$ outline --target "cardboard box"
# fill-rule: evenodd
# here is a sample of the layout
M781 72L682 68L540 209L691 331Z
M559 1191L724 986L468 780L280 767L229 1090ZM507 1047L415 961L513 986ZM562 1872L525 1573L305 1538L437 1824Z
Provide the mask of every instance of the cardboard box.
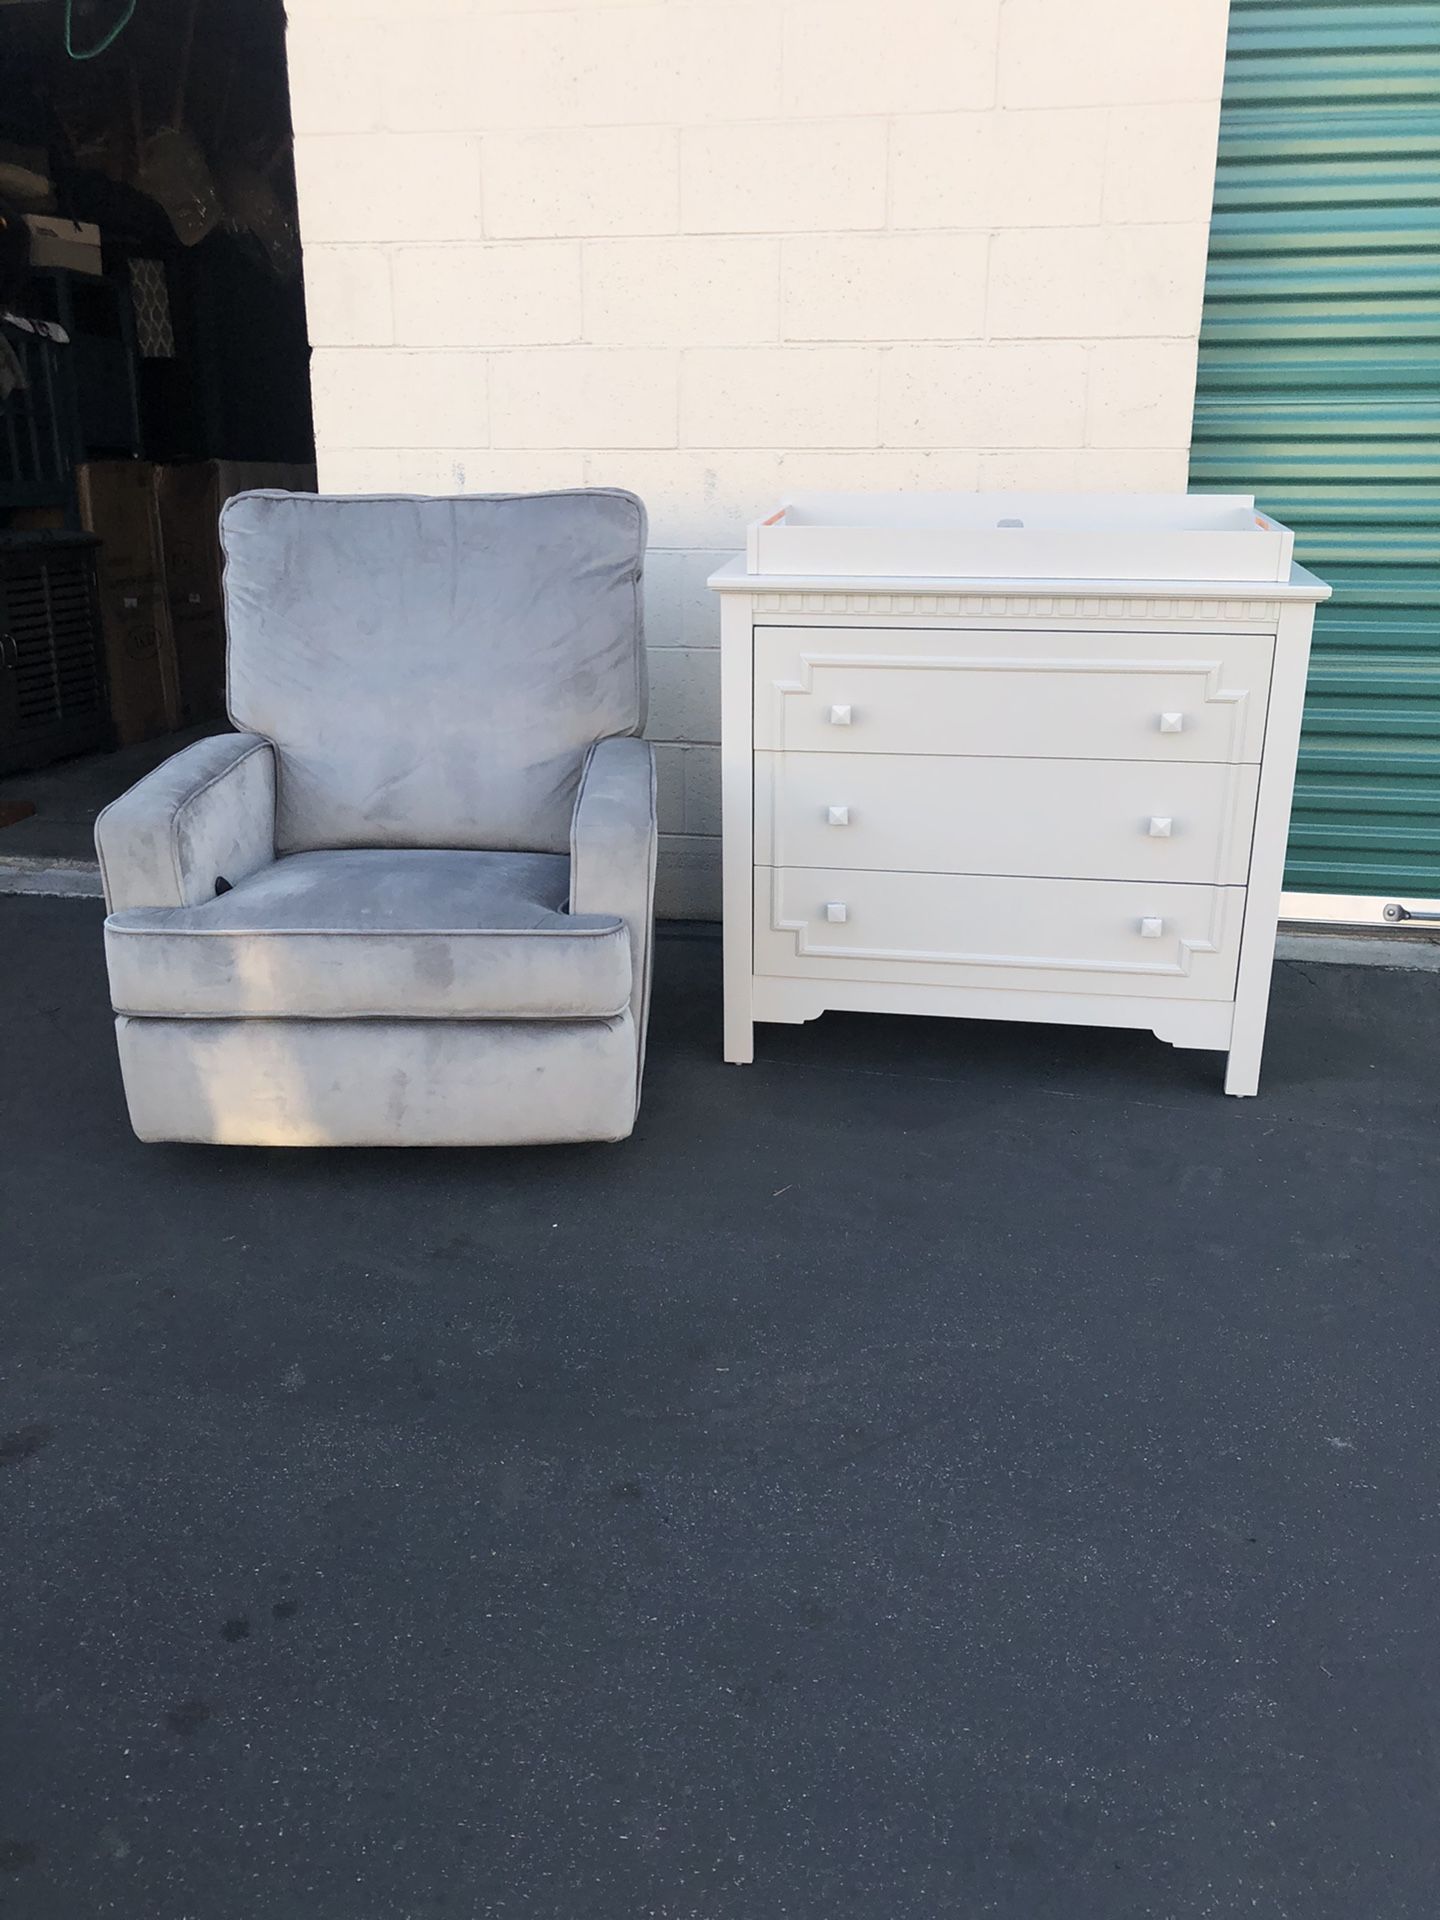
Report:
M28 214L23 216L31 236L30 258L32 266L62 268L96 276L103 274L100 227L90 223L70 221L51 214Z
M154 476L167 606L174 641L181 715L187 725L224 714L225 635L217 522L219 506L213 462L157 467Z
M295 465L209 461L154 469L168 610L175 646L182 718L187 725L225 715L225 633L218 520L222 504L237 492L258 488L313 492L316 484L315 468Z
M82 524L102 541L97 571L111 714L118 744L131 745L177 728L181 720L175 652L164 585L153 467L139 460L88 463L77 468L77 490Z

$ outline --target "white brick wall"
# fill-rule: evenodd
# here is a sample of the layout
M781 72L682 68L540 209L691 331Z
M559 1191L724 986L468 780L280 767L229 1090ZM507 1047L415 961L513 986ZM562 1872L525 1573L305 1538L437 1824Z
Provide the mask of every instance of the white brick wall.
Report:
M1184 486L1227 0L289 0L291 70L322 484L340 490L480 491L621 483L644 495L652 516L647 618L664 836L662 912L709 915L718 907L718 613L703 578L740 544L744 522L793 488L1160 488Z

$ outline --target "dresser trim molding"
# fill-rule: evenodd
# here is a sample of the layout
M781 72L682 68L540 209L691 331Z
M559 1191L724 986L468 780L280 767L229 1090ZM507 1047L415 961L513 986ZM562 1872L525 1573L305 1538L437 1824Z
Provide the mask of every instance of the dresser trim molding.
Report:
M1071 624L1161 621L1198 629L1207 625L1244 625L1260 631L1274 630L1279 602L1262 599L1186 599L1151 597L952 594L817 591L813 592L758 592L751 599L756 614L789 616L824 615L1026 620Z

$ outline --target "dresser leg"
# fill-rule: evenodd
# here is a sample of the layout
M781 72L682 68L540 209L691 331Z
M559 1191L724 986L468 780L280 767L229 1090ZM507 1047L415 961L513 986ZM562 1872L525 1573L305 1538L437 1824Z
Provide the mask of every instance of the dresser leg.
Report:
M1224 1090L1227 1095L1243 1097L1253 1096L1258 1093L1262 1049L1260 1044L1243 1043L1230 1049L1228 1054Z
M748 950L749 920L743 926L743 940L727 918L724 943L723 1018L723 1058L729 1064L750 1064L754 1057L754 1032L752 986Z
M730 1064L752 1064L754 1056L754 1026L747 1014L734 1014L727 1008L724 1029L724 1060Z

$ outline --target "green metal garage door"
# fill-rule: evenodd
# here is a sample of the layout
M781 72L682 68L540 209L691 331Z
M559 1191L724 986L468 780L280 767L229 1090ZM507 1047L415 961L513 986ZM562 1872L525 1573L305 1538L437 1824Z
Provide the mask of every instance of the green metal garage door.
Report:
M1334 599L1318 612L1286 883L1292 892L1440 897L1440 4L1323 4L1318 0L1233 0L1190 478L1197 491L1253 491L1262 505L1297 530L1297 557L1334 585Z

